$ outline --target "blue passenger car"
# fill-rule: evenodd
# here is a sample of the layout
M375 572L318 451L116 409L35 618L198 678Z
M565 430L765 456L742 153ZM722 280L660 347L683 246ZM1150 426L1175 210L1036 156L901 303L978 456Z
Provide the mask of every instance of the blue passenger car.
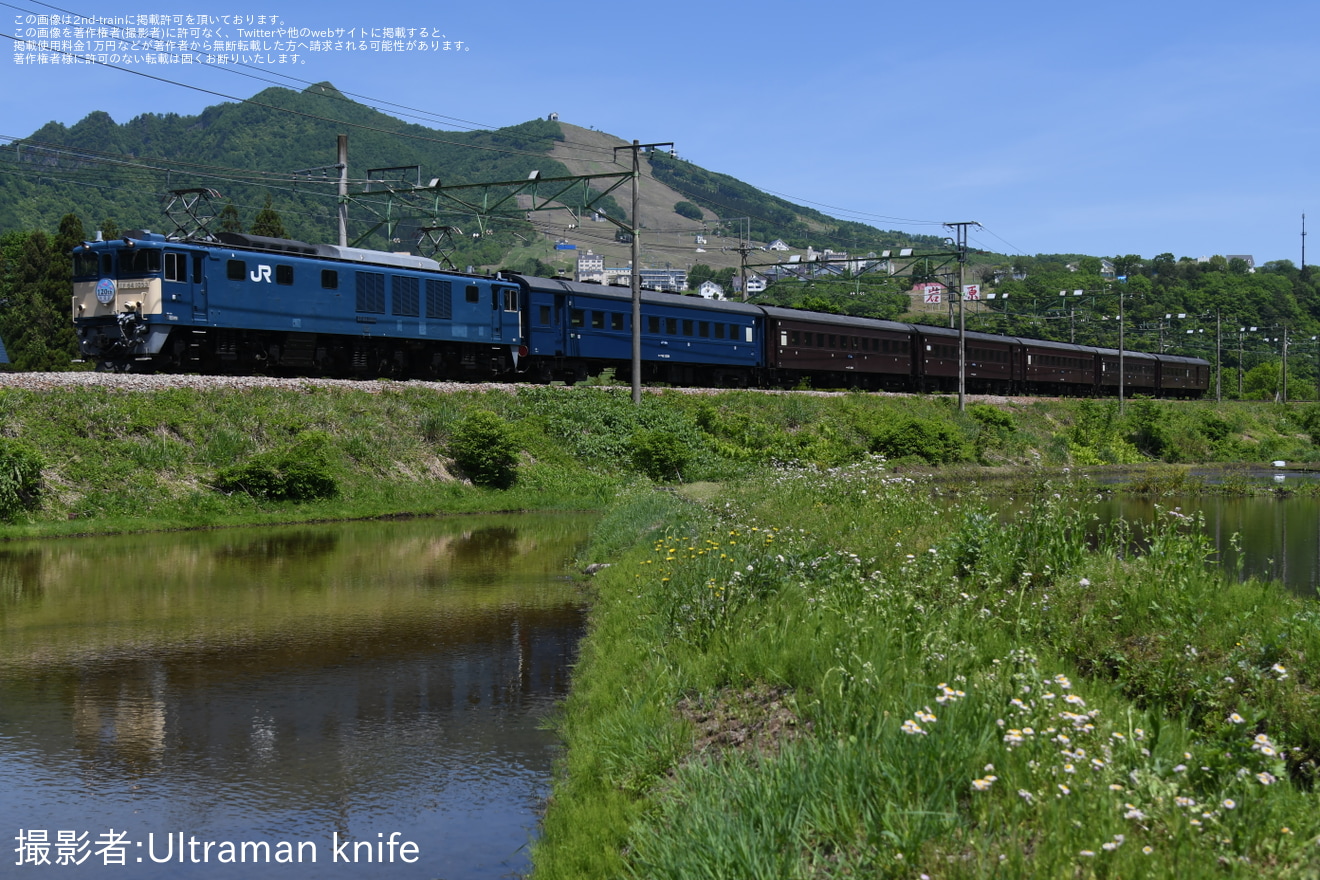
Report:
M422 375L459 378L497 376L514 370L522 341L519 287L504 280L442 272L436 262L422 257L227 233L215 242L177 242L149 232L132 232L119 240L85 243L74 252L73 314L83 355L107 368L317 372L334 375Z
M763 363L764 311L742 303L713 301L697 297L643 291L641 299L643 380L680 384L721 386L750 384ZM612 367L620 378L631 376L632 338L632 298L630 289L514 275L524 290L529 373L543 382L558 378L573 382Z

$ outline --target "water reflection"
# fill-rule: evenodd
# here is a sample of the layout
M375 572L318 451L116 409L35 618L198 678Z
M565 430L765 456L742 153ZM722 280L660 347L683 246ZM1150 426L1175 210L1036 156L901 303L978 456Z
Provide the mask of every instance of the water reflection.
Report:
M95 854L73 873L127 872L133 876L261 876L282 866L135 863L151 833L160 852L165 834L181 831L208 840L313 840L321 846L314 876L377 876L359 866L331 863L331 835L368 839L395 831L419 845L420 861L389 866L389 877L494 877L525 866L523 847L547 779L554 746L538 722L568 686L568 666L583 623L579 598L562 567L583 539L589 518L557 516L360 524L56 542L0 548L0 820L0 835L12 840L21 829L88 831L92 840L110 828L130 832L129 867L104 866Z
M1121 517L1133 523L1153 522L1159 510L1178 509L1186 515L1203 517L1205 531L1215 551L1215 560L1230 573L1236 573L1240 565L1244 576L1281 581L1299 595L1314 597L1320 594L1320 499L1296 496L1265 496L1231 497L1205 496L1154 500L1143 498L1117 498L1095 503L1095 510L1101 521L1106 523Z

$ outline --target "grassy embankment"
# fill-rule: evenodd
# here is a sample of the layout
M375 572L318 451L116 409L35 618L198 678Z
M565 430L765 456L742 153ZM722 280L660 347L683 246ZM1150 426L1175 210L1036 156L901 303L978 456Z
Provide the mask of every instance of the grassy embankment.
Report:
M1040 501L1011 526L1000 525L973 499L941 502L925 487L875 464L835 469L783 468L748 479L699 503L647 492L614 509L592 557L618 560L597 577L592 623L560 726L569 747L534 856L537 878L1041 877L1315 876L1320 869L1320 805L1311 791L1320 754L1320 609L1270 584L1231 584L1204 564L1209 551L1194 522L1170 512L1143 553L1133 553L1121 528L1091 547L1067 485L1041 485Z
M1229 588L1202 566L1206 548L1173 517L1145 556L1127 555L1121 533L1091 552L1064 492L1006 529L978 511L973 491L941 494L894 475L893 460L919 465L1120 463L1156 454L1167 460L1315 460L1310 409L1255 405L1222 412L1207 404L1132 403L1126 420L1108 403L1044 401L957 413L947 398L663 393L633 408L622 390L559 388L447 395L387 384L377 393L335 390L119 393L105 390L0 393L6 536L527 508L614 507L591 560L619 563L602 574L590 637L563 725L570 749L535 859L542 877L640 876L723 877L876 874L948 876L1098 874L1313 873L1320 814L1305 789L1320 748L1315 609L1260 584ZM454 477L463 460L469 472L511 489L478 488ZM702 505L651 489L651 480L677 483Z
M743 391L701 395L649 394L640 409L630 406L625 389L528 388L511 395L503 392L442 394L404 384L382 383L379 393L340 389L119 392L98 387L48 391L0 390L0 497L1 535L45 535L507 509L600 508L623 486L648 477L665 482L732 479L782 460L835 468L874 454L911 466L1068 465L1154 461L1310 461L1318 457L1309 427L1319 423L1312 408L1241 405L1221 413L1212 405L1133 401L1124 420L1112 402L1043 401L994 407L974 405L960 415L949 398L771 395ZM1164 475L1151 482L1151 489L1189 488L1181 477ZM475 488L468 478L509 489Z

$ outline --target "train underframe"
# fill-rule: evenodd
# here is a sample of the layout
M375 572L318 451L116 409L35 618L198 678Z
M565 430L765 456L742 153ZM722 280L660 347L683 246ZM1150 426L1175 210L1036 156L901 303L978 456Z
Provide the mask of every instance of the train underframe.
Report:
M150 334L120 335L109 332L83 340L83 352L102 370L118 372L191 372L207 374L232 374L305 375L351 378L406 378L469 381L483 381L513 376L518 366L513 346L437 340L407 340L384 337L348 336L309 333L231 330L216 328L171 327L163 340L150 340Z

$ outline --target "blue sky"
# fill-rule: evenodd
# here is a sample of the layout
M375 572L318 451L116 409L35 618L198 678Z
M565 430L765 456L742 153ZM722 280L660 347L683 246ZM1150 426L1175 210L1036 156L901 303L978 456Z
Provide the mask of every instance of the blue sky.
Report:
M933 4L735 3L500 2L423 6L386 0L369 5L332 0L270 0L268 4L108 0L95 7L61 0L67 12L103 16L153 13L278 16L287 24L309 28L429 28L466 45L465 51L402 54L301 52L305 64L269 66L267 76L332 82L341 90L487 126L510 125L557 111L563 120L643 142L673 141L681 157L839 216L917 233L942 234L941 221L979 220L972 244L1003 252L1206 256L1218 253L1300 261L1302 213L1320 230L1317 172L1320 4L1298 2L1121 2L1087 6L1017 0ZM0 63L0 135L24 136L52 119L70 125L93 110L105 110L121 123L143 112L195 113L220 98L99 66L19 66L7 40ZM267 84L230 73L170 65L135 69L222 93L248 97ZM16 18L51 11L29 0L5 0L2 33L13 33ZM1320 235L1310 262L1320 262Z

